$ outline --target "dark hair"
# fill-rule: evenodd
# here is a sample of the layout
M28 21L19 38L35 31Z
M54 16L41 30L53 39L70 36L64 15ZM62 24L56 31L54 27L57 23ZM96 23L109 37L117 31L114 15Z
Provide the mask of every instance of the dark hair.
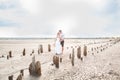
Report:
M59 32L62 32L62 30L59 30Z

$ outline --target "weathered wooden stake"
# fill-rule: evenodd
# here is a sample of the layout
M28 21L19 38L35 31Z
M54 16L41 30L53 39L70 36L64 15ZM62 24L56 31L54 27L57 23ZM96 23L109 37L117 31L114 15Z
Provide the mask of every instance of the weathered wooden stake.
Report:
M43 45L40 45L40 53L43 53Z
M60 57L56 56L56 65L55 63L56 68L59 68L59 58Z
M33 56L32 61L32 62L29 66L29 71L30 75L37 76L41 76L41 66L40 61L37 61L35 64L35 56Z
M40 61L37 61L35 65L35 71L38 76L41 76L41 66Z
M71 59L71 52L69 55L69 59Z
M9 59L9 55L7 55L7 59Z
M83 61L83 57L81 57L81 61Z
M91 48L91 51L93 51L93 48Z
M9 56L11 59L12 55L12 51L9 51Z
M53 63L56 64L56 56L53 56Z
M29 55L32 56L32 53Z
M25 47L23 50L23 56L25 56Z
M102 48L101 51L102 53Z
M81 47L78 47L77 50L77 56L79 60L81 57Z
M12 75L8 77L8 80L13 80L13 75Z
M62 58L60 58L60 62L62 62Z
M32 62L29 66L29 71L30 75L35 75L35 56L32 57Z
M51 52L51 46L52 45L48 44L48 52Z
M3 58L6 56L2 55L2 59Z
M84 56L87 56L87 46L84 46L84 53L83 51Z
M20 72L22 75L23 77L24 75L24 70L21 70Z
M38 49L38 54L40 54L40 49Z
M73 67L74 65L74 56L75 58L74 53L74 47L72 50L72 58L71 61Z
M17 78L16 80L22 80L23 77L21 73L20 73Z

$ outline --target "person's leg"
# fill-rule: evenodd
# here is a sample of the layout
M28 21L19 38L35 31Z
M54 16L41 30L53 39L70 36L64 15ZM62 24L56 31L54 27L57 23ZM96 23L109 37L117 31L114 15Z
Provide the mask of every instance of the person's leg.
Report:
M63 54L64 48L64 41L61 41L62 50L62 54Z

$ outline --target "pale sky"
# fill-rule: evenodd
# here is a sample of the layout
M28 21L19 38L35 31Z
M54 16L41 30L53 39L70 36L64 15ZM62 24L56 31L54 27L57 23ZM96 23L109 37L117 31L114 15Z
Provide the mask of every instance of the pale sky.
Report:
M116 36L120 36L120 0L0 0L0 37L54 37L59 29L61 29L66 37L95 37Z

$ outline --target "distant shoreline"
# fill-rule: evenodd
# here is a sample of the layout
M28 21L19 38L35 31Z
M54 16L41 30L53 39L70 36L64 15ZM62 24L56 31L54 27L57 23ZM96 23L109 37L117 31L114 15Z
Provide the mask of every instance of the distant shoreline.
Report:
M43 39L56 39L54 38L35 38L29 37L31 38L0 38L0 40L29 40L34 39L32 40ZM119 37L97 37L95 38L64 38L67 39L114 39Z

